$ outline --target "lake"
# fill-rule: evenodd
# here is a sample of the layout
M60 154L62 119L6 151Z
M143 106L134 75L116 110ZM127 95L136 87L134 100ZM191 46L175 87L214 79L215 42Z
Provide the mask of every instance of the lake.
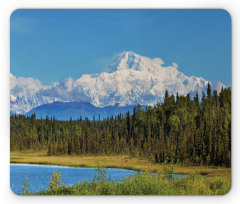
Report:
M44 165L39 165L17 164L10 164L10 186L12 190L15 194L22 194L22 187L27 176L29 182L29 186L28 190L35 193L41 190L45 189L49 187L49 182L52 172L56 171L60 171L62 176L63 183L67 185L67 186L74 185L78 183L78 181L85 182L83 181L87 180L92 183L95 172L94 168L67 167L66 166ZM111 175L111 179L117 182L121 179L123 179L137 172L132 170L120 169L110 168L106 170L107 178L109 178L109 174Z
M79 181L83 182L87 180L92 183L96 171L92 168L71 167L51 165L46 165L14 164L10 164L10 186L13 192L18 195L22 194L22 187L24 183L26 176L29 182L29 186L28 190L35 193L41 190L45 189L49 187L49 182L52 172L56 171L60 171L62 176L63 183L68 186L77 184ZM123 169L109 168L106 171L107 179L110 179L116 182L123 180L127 177L132 176L137 171ZM186 175L180 174L173 174L174 177L182 177Z

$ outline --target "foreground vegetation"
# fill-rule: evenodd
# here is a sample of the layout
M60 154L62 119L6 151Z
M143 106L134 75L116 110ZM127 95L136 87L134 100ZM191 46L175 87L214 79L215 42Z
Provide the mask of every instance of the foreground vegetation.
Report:
M162 173L158 173L154 175L145 171L144 173L139 173L125 179L116 183L110 179L107 179L106 174L106 169L102 168L96 168L96 173L94 176L94 181L90 183L89 181L81 182L79 181L76 185L66 186L61 179L61 172L53 172L53 173L49 182L49 188L36 193L36 195L223 195L227 193L231 188L231 184L230 177L227 176L223 177L204 177L198 174L191 174L182 178L177 177L173 177L173 168L170 166L165 166ZM26 180L23 187L23 195L34 195L34 193L27 190L30 181Z
M192 165L196 166L209 165L231 167L231 88L224 89L219 93L211 90L210 84L208 83L207 96L203 95L201 103L197 93L191 100L190 94L185 96L173 95L169 96L168 92L165 93L165 101L153 107L149 106L145 110L139 105L134 108L132 116L129 111L125 116L121 114L115 117L109 117L101 121L101 120L93 118L92 122L88 118L82 119L81 115L77 121L57 121L55 118L37 119L34 113L31 117L12 115L10 119L10 147L11 151L25 151L30 150L47 151L49 156L56 155L72 155L95 156L104 155L108 156L121 155L127 155L131 157L142 159L146 159L151 162L160 163L168 163L173 162L179 165Z

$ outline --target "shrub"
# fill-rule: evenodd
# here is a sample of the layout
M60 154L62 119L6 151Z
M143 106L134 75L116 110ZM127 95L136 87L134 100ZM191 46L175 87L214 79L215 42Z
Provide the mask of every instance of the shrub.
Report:
M49 184L50 186L49 188L53 190L58 188L59 187L63 185L63 181L61 179L61 172L57 171L59 172L53 172L50 178Z

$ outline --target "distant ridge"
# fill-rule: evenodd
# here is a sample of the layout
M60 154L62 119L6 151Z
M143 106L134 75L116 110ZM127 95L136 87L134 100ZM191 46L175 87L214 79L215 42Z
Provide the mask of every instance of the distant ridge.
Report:
M81 115L82 119L86 118L87 116L89 120L93 120L94 116L96 120L99 118L99 114L101 120L108 117L115 116L121 113L121 114L125 115L129 110L132 115L134 107L135 106L124 106L122 107L117 104L113 106L107 106L103 108L93 106L91 103L87 102L53 102L55 103L45 104L37 107L33 109L24 115L30 116L35 113L36 114L36 118L40 119L41 118L45 119L47 114L49 118L50 117L54 117L54 115L57 120L69 120L71 116L72 120L76 120L80 118Z

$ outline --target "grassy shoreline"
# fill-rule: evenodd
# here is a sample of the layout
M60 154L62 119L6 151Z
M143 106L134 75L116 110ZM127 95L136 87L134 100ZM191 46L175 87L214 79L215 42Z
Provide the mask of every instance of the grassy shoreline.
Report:
M26 195L94 195L223 195L229 192L231 188L231 181L223 177L204 177L198 174L191 174L188 176L181 178L176 178L169 176L168 172L164 172L163 174L157 174L155 175L147 173L139 174L135 174L123 180L116 183L106 178L106 173L104 169L97 169L93 182L78 182L76 185L66 186L61 179L61 172L53 172L51 179L49 182L50 185L49 188L42 190L36 193L27 190L29 184L26 180L23 190L24 188L23 194Z
M103 164L107 168L117 168L135 170L139 171L162 172L164 168L164 164L158 164L149 162L148 160L135 158L131 158L125 155L117 156L83 156L71 155L51 156L47 156L45 152L10 152L10 163L36 164L49 165L57 165L75 167L83 167L92 168L96 167L97 163ZM186 174L197 173L202 175L213 176L224 176L231 177L231 168L218 167L196 166L187 166L173 165L174 173L182 174Z

